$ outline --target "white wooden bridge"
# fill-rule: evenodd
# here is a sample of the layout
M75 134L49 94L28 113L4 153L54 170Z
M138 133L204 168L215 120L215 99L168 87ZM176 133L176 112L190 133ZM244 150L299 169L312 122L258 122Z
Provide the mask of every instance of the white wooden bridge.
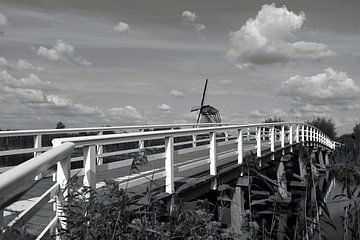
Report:
M255 153L260 165L262 158L291 151L298 145L315 146L320 149L324 156L322 165L329 165L328 154L335 149L336 143L320 130L313 126L304 123L294 122L281 122L277 123L235 124L189 124L155 125L65 129L8 131L0 131L0 138L23 137L30 136L34 138L33 147L24 149L3 149L0 153L0 157L24 154L33 154L33 158L17 166L0 168L0 204L25 189L35 181L40 181L35 188L26 193L23 198L9 206L4 211L0 211L0 227L27 225L31 231L41 239L46 238L52 230L60 227L59 218L63 213L61 209L62 201L68 192L64 189L72 175L76 174L83 177L83 185L93 188L98 188L104 186L104 181L110 178L115 179L121 188L127 186L141 192L150 178L156 179L165 193L170 194L178 192L182 185L190 182L199 176L210 176L211 182L210 187L216 190L218 173L225 170L230 166L241 166L246 155L251 152ZM149 163L142 168L141 172L131 173L130 169L133 161L133 153L138 155L139 151L145 151ZM42 145L45 137L49 138L56 137L52 141L52 146ZM81 166L71 169L71 163ZM113 150L112 145L124 146ZM53 201L58 208L53 209Z

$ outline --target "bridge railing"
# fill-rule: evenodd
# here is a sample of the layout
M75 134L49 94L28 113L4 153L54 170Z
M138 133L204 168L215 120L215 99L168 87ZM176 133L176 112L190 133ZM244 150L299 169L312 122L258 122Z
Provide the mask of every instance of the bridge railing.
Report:
M51 142L53 138L58 138L80 136L99 135L120 133L149 131L191 128L197 128L200 124L157 124L155 125L145 125L123 126L101 127L76 128L58 129L19 130L7 131L0 131L0 173L5 171L18 164L17 162L12 161L12 156L23 155L22 159L26 160L31 158L31 155L36 156L52 148ZM228 123L205 123L200 126L221 126L232 125ZM103 148L98 145L97 152L100 156L103 152ZM144 144L144 141L139 141L139 147L142 148ZM191 143L196 145L196 139L192 139ZM74 157L71 161L77 161L79 158ZM101 163L102 157L97 160ZM2 161L5 166L1 167L1 163ZM11 159L7 161L3 160L6 158Z
M43 173L53 165L56 164L55 176L56 184L45 192L39 199L36 204L23 212L8 225L15 226L20 223L25 223L42 205L46 204L48 199L55 196L57 202L56 215L44 229L39 236L45 236L55 226L60 228L59 219L66 220L63 210L64 200L67 194L66 187L71 176L71 153L77 148L82 148L83 174L83 185L94 188L103 186L97 181L97 171L111 169L111 163L102 165L96 160L100 157L104 157L104 153L98 153L97 148L115 144L161 140L157 147L163 150L156 153L163 157L163 164L152 177L159 178L165 178L165 192L171 194L175 192L176 173L197 166L208 165L209 175L216 176L219 167L222 163L217 149L220 144L231 143L235 146L232 152L236 164L242 164L245 146L253 143L257 156L262 158L263 150L269 150L273 152L301 142L321 144L333 150L336 144L325 134L318 129L308 124L288 122L282 123L237 124L222 126L194 125L189 129L179 129L139 132L104 135L52 139L53 149L37 156L26 162L7 171L0 175L0 196L5 198L10 189L15 189L23 183L28 178L38 174ZM208 158L185 164L175 162L176 148L175 139L187 136L191 138L189 147L196 148L208 149ZM143 183L147 176L138 178L126 177L135 185ZM128 159L117 163L116 167L122 167L131 166L132 161ZM209 136L200 140L206 145L197 146L198 141L197 136ZM141 149L146 144L134 144L135 150ZM116 151L108 154L121 155L125 151ZM149 155L149 163L152 160ZM0 220L2 215L0 212Z

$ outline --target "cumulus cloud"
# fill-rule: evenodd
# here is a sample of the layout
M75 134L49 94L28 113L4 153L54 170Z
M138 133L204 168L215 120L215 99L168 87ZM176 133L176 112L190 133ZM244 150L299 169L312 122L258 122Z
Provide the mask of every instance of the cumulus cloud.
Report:
M117 25L114 26L114 29L115 31L120 33L127 32L129 31L130 27L127 23L123 22L120 21Z
M36 75L32 73L25 77L18 79L17 79L11 75L6 71L2 71L0 74L0 84L2 84L2 86L6 86L12 88L18 88L25 89L34 88L45 89L49 89L53 88L53 85L48 81L43 81Z
M205 25L197 22L198 18L198 17L195 12L192 12L188 10L184 10L182 14L183 22L184 25L188 25L193 27L195 31L199 32L200 34L204 29L205 31Z
M0 57L0 67L11 68L11 69L22 70L40 71L41 71L45 70L41 67L35 66L26 60L22 59L17 59L19 60L15 63L9 62L6 58L2 57Z
M312 42L298 41L293 42L296 33L300 31L305 20L305 15L302 11L298 14L288 10L285 6L277 8L274 4L269 5L263 5L255 18L248 19L244 25L237 31L229 33L231 48L227 53L227 58L241 68L245 68L252 67L256 65L260 65L276 63L285 63L297 59L317 59L329 56L336 55L325 44Z
M334 104L347 104L352 101L359 98L360 89L351 78L348 77L347 73L335 70L331 68L327 68L321 73L311 76L301 76L299 75L291 77L282 83L279 92L280 95L291 97L296 102L310 103L315 105Z
M22 59L19 59L16 63L15 68L19 70L29 70L42 71L45 70L41 67L39 67L35 66L26 60Z
M126 121L133 120L138 122L142 120L143 118L142 114L134 107L130 105L128 105L124 107L120 107L112 108L109 110L113 117L114 117L120 120Z
M182 92L178 90L172 90L168 93L171 95L175 97L182 97L186 95Z
M0 90L2 97L7 99L15 105L17 103L28 109L32 109L38 113L46 111L55 114L63 116L80 116L85 115L102 116L103 114L97 107L91 107L74 102L68 98L48 93L48 91L54 89L53 85L48 81L42 81L39 77L34 74L30 74L23 78L18 79L12 76L5 71L0 73Z
M36 51L37 55L49 59L47 60L56 61L71 62L79 64L85 66L90 66L91 64L90 62L76 53L75 50L74 46L71 45L62 40L57 40L55 46L49 48L42 46L33 49Z
M9 25L9 22L6 16L0 13L0 26L4 26Z
M171 112L172 108L167 104L164 103L159 105L158 104L158 108L162 111L167 113Z

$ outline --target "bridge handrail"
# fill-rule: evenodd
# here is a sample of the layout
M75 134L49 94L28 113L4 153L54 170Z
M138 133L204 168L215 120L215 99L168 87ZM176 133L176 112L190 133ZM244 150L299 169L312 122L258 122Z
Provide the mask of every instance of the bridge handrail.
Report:
M164 130L153 132L148 132L126 133L106 135L96 136L66 137L68 138L56 138L52 140L53 145L57 146L65 142L72 142L76 144L76 146L85 146L97 144L97 145L118 143L136 141L144 139L148 140L166 137L170 135L176 137L188 135L193 134L200 134L207 133L212 131L217 132L223 132L229 130L234 130L247 128L268 127L273 127L287 125L293 125L297 124L311 127L321 132L323 132L314 126L310 125L306 123L292 122L277 122L273 123L267 123L245 124L234 124L225 126L209 127L202 127L202 125L197 125L203 128L184 129L168 130Z
M46 129L24 130L12 130L0 131L0 137L28 136L44 135L59 134L71 133L94 132L106 131L125 130L144 129L167 128L186 127L209 126L213 126L234 125L231 123L212 123L188 124L165 124L143 125L136 125L120 126L98 127L76 128L52 129Z
M75 143L65 143L61 145L50 150L27 161L1 174L0 175L0 196L6 196L10 189L12 190L22 185L24 179L32 177L45 171L58 162L61 161L70 156L75 146Z
M261 151L262 137L266 135L271 143L271 151L274 152L275 127L281 127L280 134L281 148L285 147L285 136L287 131L289 144L312 141L321 143L331 149L335 147L335 143L329 137L316 127L305 123L295 122L277 122L275 123L235 124L211 127L205 124L196 125L196 128L186 129L163 130L155 131L91 136L61 138L53 139L53 144L54 148L27 161L0 175L0 196L6 196L10 190L20 186L25 178L41 173L45 171L55 164L57 164L57 182L59 189L64 189L70 177L70 156L75 147L84 147L83 154L85 175L84 176L84 186L96 187L96 179L95 146L102 145L152 139L165 138L165 187L167 193L174 193L174 137L189 135L210 134L209 143L210 175L217 175L217 151L216 153L217 138L216 133L236 130L238 164L242 164L243 138L243 130L249 128L255 129L257 152L257 156L261 157ZM61 208L57 208L57 216L62 216ZM296 139L294 137L294 125L296 125L295 133ZM269 128L266 134L265 128ZM285 127L290 128L285 131ZM51 221L52 225L56 221ZM60 192L56 194L65 194ZM176 125L168 125L171 127Z

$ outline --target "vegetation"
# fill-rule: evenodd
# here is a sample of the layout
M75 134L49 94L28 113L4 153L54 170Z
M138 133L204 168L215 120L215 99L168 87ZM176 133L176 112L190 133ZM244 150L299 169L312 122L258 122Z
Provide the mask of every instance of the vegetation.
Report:
M331 119L321 118L319 117L311 121L307 121L307 123L316 127L321 130L328 135L331 139L335 139L337 134L336 135L335 125L332 121Z
M149 186L144 194L129 193L126 189L118 189L116 182L108 181L105 187L99 191L94 191L88 188L84 188L80 191L75 180L70 187L71 193L65 211L68 217L67 226L69 230L59 233L67 239L79 240L86 239L148 239L234 239L234 235L231 230L227 228L223 228L220 222L215 221L214 216L202 201L198 201L195 209L190 209L186 208L184 203L174 194L170 209L163 201L156 198L156 195Z

